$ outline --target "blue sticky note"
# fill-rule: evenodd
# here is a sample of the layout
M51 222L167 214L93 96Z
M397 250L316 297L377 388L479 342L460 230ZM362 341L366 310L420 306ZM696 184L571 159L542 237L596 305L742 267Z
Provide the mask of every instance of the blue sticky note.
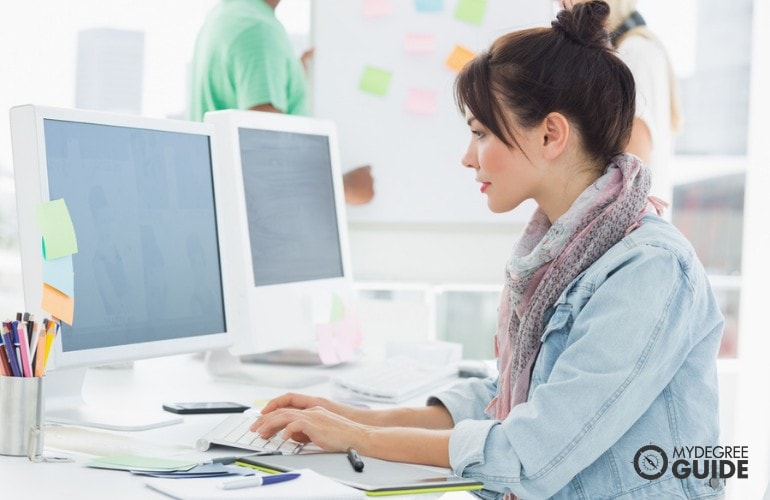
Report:
M68 255L63 257L43 261L43 281L64 294L71 297L74 296L74 277L72 256Z
M414 0L415 8L417 12L441 12L444 8L444 4L443 0Z

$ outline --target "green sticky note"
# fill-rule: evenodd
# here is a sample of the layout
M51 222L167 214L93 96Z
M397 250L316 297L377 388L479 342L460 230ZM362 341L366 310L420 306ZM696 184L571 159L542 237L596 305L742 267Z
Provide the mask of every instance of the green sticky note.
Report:
M91 467L121 470L162 471L181 470L188 470L196 466L197 462L188 460L168 459L135 455L118 455L96 458L86 464Z
M454 14L456 19L474 24L481 24L487 7L487 0L460 0L458 3Z
M332 299L331 317L330 320L332 323L341 321L345 316L345 307L343 302L339 295L335 294Z
M392 72L390 71L370 66L366 66L360 79L359 84L359 89L365 92L381 96L385 96L387 94L392 76Z
M37 208L37 218L43 238L43 256L45 260L54 259L73 254L78 252L76 237L73 224L65 202L62 198L41 204Z

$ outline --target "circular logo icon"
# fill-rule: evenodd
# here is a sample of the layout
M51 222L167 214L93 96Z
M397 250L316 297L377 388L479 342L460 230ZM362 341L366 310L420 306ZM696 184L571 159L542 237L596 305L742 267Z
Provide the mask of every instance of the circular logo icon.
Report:
M638 450L634 458L633 464L636 471L639 476L645 479L652 480L659 478L666 472L668 465L668 457L662 448L652 444L643 447Z

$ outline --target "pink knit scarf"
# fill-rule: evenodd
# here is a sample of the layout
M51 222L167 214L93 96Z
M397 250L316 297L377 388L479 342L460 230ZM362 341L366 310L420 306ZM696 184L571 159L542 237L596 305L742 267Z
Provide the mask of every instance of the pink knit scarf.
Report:
M531 370L540 348L544 328L543 317L547 309L553 305L567 285L639 224L642 216L649 211L660 212L665 204L659 200L647 197L650 187L650 173L638 158L624 153L615 157L600 178L583 191L567 212L552 225L540 208L535 212L516 245L507 267L507 279L500 305L495 343L495 351L500 369L497 395L485 410L490 417L501 420L505 419L514 406L526 400L530 385Z

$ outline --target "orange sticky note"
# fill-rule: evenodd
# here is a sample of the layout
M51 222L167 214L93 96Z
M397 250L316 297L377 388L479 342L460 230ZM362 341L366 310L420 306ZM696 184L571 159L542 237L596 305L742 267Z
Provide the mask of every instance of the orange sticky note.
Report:
M474 58L476 54L472 51L460 45L456 45L445 62L446 66L458 73L468 62Z
M72 325L74 316L74 298L68 296L47 284L43 283L43 289L42 308L52 315L70 325Z

